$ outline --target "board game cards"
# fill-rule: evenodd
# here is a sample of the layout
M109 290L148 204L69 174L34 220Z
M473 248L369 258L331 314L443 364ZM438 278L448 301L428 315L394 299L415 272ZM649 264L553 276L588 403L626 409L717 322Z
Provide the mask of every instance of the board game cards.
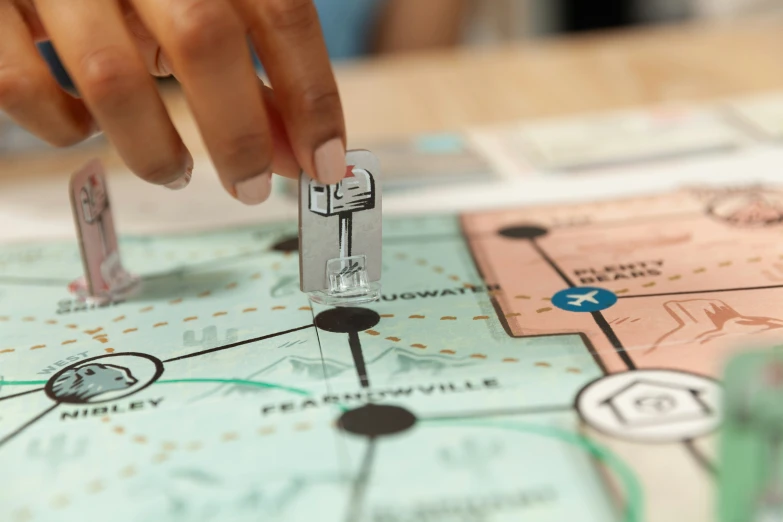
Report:
M384 190L388 195L393 191L397 192L444 186L452 187L458 184L475 183L485 184L501 180L489 159L473 141L472 136L466 133L439 133L437 134L423 134L405 138L373 142L368 148L383 166L384 180Z
M70 194L73 212L84 268L84 275L70 284L69 289L81 299L99 303L104 303L124 297L137 287L138 279L131 275L122 265L103 166L98 160L93 160L72 175L70 183Z
M681 156L719 152L736 149L742 146L746 139L741 131L732 126L717 113L699 110L658 107L640 111L629 111L560 119L532 124L519 129L516 139L520 149L526 151L535 165L546 170L564 171L601 168L614 165L658 160Z
M300 283L302 291L308 294L313 301L334 306L372 302L380 297L381 251L382 228L381 219L381 194L378 161L372 153L362 150L354 150L347 153L347 173L341 182L331 185L325 185L311 178L305 172L300 175L299 219Z
M737 117L740 121L751 128L762 139L777 141L783 140L783 96L779 93L758 95L734 101L729 103L729 108L732 114Z

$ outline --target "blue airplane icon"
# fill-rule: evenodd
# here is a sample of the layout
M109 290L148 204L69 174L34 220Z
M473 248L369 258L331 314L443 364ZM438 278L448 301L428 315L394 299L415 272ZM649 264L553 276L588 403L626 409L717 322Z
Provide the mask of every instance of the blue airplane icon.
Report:
M594 312L603 310L609 308L617 302L617 296L612 292L606 289L590 287L576 287L562 290L554 294L551 300L554 305L563 310L573 312Z

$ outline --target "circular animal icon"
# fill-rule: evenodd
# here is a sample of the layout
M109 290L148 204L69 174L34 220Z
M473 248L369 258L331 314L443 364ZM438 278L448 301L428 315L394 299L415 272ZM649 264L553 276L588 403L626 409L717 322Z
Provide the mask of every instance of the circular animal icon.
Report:
M64 368L51 377L45 387L45 392L49 398L60 403L81 404L90 404L108 402L132 395L151 385L163 374L163 366L161 361L150 355L139 353L113 353L83 360Z

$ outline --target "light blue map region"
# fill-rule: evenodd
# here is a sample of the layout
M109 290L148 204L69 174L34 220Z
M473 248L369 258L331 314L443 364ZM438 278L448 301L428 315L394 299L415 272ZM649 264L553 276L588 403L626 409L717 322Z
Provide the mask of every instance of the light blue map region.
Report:
M373 325L355 331L329 322L330 310L313 304L300 292L294 223L275 224L199 234L121 239L122 264L143 279L139 293L120 303L100 307L80 305L67 293L67 284L82 273L77 245L63 243L13 245L0 248L0 469L0 521L42 521L342 521L355 522L632 520L641 500L633 475L610 453L581 435L572 402L580 389L603 374L580 334L512 338L507 334L482 280L454 216L389 219L384 225L383 299L361 310ZM605 481L609 475L624 487L625 506L616 506Z

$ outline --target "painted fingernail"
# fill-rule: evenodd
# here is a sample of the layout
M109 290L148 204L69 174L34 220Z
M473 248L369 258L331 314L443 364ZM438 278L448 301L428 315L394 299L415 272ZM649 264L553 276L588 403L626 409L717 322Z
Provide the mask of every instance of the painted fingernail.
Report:
M345 156L346 152L341 139L335 138L328 141L317 148L314 155L317 179L322 183L327 184L334 184L339 182L344 176L346 172L346 160Z
M170 61L162 50L163 49L159 49L157 59L157 66L159 73L163 76L168 76L173 75L173 68Z
M236 196L238 200L246 205L256 205L266 201L271 193L271 172L266 172L251 178L235 183L234 187L236 192Z
M89 133L88 138L100 135L102 132L102 130L99 125L97 121L93 120L92 121L89 128Z
M191 180L194 164L192 156L188 152L184 173L180 177L164 186L171 190L181 190L188 186Z

